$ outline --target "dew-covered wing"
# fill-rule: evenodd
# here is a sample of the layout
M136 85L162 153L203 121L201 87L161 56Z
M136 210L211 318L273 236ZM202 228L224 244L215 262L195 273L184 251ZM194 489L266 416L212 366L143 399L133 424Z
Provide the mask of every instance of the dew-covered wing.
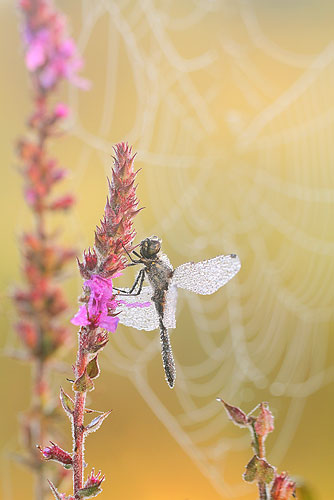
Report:
M176 328L176 315L177 293L177 288L175 285L171 284L167 290L165 304L163 321L164 325L167 329L172 328Z
M237 274L241 266L239 258L234 254L224 256L222 255L209 260L203 261L196 263L190 262L182 265L176 268L173 275L172 283L181 288L189 290L198 294L212 294L227 283L232 278Z
M118 306L116 310L120 323L140 330L150 331L159 328L159 319L154 305L151 300L153 292L151 286L145 286L139 295L133 296L128 296L120 294L117 297Z

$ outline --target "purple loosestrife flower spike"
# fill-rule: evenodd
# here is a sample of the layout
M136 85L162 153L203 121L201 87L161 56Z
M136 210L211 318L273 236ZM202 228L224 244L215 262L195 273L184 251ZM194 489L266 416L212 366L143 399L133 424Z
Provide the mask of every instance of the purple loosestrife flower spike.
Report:
M45 465L36 449L36 443L45 443L53 423L55 403L51 399L49 393L49 365L58 350L70 342L70 330L61 323L60 315L67 309L68 305L58 279L64 275L64 268L74 256L74 250L64 248L58 244L57 238L49 227L49 218L53 213L68 210L73 204L74 200L71 194L55 195L55 186L65 177L66 172L49 153L49 141L58 136L62 122L69 115L69 108L60 101L56 94L62 82L66 80L77 85L85 86L85 82L78 75L82 62L74 42L67 33L66 18L54 8L52 0L19 0L18 5L22 18L21 27L26 65L32 86L33 111L28 121L29 134L18 141L17 150L20 163L20 169L24 182L24 198L33 215L34 227L23 235L20 242L23 264L24 286L14 292L14 299L18 317L16 328L25 350L25 357L34 364L34 386L31 408L22 418L22 428L27 457L25 461L36 474L36 499L43 500L47 497L46 481L44 477ZM58 486L64 471L61 471L54 480Z
M118 144L114 148L114 165L111 179L109 182L109 195L106 203L104 215L95 233L95 241L94 248L84 252L83 261L79 263L79 267L82 277L88 279L93 275L98 275L107 278L114 277L127 266L127 258L125 250L131 251L131 246L136 234L134 229L132 220L139 211L136 193L135 179L136 175L133 166L135 156L132 152L132 148L123 142Z
M127 264L127 252L131 251L134 237L133 218L139 212L134 181L136 174L133 167L134 159L131 148L125 142L115 145L114 165L109 183L109 192L103 216L96 230L94 246L84 251L82 262L78 261L79 270L84 279L83 294L80 300L83 304L70 322L79 326L77 359L74 369L75 379L72 386L75 393L74 402L69 396L62 394L62 402L65 413L72 419L73 443L73 492L75 500L94 497L101 492L100 486L105 477L93 472L84 482L84 443L87 436L99 429L102 423L109 415L111 411L103 412L85 426L84 419L87 392L94 389L94 381L99 375L98 355L108 342L108 332L115 332L119 320L115 312L117 305L121 302L113 291L112 278L118 277ZM148 304L137 304L143 308Z

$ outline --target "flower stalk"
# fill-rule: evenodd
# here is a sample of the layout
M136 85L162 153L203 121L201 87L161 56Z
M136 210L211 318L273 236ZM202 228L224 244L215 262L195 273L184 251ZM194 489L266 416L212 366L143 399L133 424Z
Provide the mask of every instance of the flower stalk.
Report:
M63 274L65 266L74 258L74 251L59 244L56 237L48 227L52 213L69 210L75 200L70 194L55 196L55 187L67 173L49 153L49 142L59 135L69 111L66 105L57 101L57 92L62 81L67 80L84 88L87 83L76 75L82 64L74 43L67 33L65 17L53 7L52 0L19 0L18 5L21 15L21 28L26 66L31 80L33 111L27 122L28 134L18 141L17 148L21 172L24 182L24 197L33 217L33 228L23 234L20 242L23 264L24 285L15 290L13 297L16 307L18 320L15 326L24 348L23 357L32 363L34 371L31 408L22 417L22 432L25 445L25 457L20 459L36 473L36 499L45 500L47 493L45 475L45 463L41 461L35 444L45 442L51 431L56 413L56 406L49 393L49 368L59 349L70 341L70 330L61 324L61 316L67 308L67 302L58 281ZM54 479L57 485L63 476L63 472Z
M95 474L94 468L85 481L84 476L84 448L87 435L96 431L111 412L101 412L86 425L84 415L95 411L85 408L87 392L94 390L94 383L99 374L98 356L109 340L108 333L116 331L118 320L115 310L119 304L113 290L112 280L127 266L127 252L131 251L134 238L133 219L138 212L138 202L136 195L134 164L134 156L130 147L123 142L115 146L114 166L109 184L109 193L103 217L95 233L95 242L93 247L84 252L82 262L78 261L79 270L84 279L83 294L79 299L82 304L71 322L79 326L77 355L74 370L75 379L72 385L74 399L61 389L60 398L64 411L71 420L73 441L73 448L71 456L71 464L73 471L73 496L67 497L63 493L59 493L54 485L50 483L51 489L56 499L75 500L93 497L101 492L101 484L105 478L100 472Z
M217 397L217 400L223 404L228 416L236 426L249 428L252 438L252 447L255 454L247 464L243 479L248 482L256 481L258 486L260 500L291 500L295 495L296 484L291 480L286 473L278 474L275 467L269 464L266 458L265 441L267 437L274 429L274 418L267 403L262 403L258 405L247 415L239 408L228 404L223 400ZM258 409L258 414L254 416Z

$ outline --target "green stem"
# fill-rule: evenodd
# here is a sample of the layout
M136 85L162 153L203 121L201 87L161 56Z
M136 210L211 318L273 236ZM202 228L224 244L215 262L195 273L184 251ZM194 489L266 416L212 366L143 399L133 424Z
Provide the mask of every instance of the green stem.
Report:
M258 436L255 429L255 422L254 420L251 424L253 441L252 444L256 455L260 458L265 458L265 450L264 441L262 436ZM266 485L264 481L258 481L259 497L260 500L268 500L268 496L267 489Z

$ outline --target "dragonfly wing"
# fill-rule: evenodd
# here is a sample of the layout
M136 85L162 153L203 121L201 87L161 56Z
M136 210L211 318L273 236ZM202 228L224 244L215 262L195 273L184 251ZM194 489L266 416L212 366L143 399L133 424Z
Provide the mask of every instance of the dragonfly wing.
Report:
M176 328L176 314L177 292L177 287L171 283L166 294L166 298L165 302L163 322L165 327L169 329L170 328Z
M120 323L140 330L150 331L159 328L159 319L154 305L151 300L153 292L151 286L145 286L139 295L133 296L128 296L120 294L117 297L118 306L116 310Z
M213 293L223 286L232 278L237 274L241 267L240 259L234 254L225 256L221 255L209 260L203 261L196 263L190 262L182 265L176 268L173 275L172 283L181 288L189 290L198 294L204 295Z

